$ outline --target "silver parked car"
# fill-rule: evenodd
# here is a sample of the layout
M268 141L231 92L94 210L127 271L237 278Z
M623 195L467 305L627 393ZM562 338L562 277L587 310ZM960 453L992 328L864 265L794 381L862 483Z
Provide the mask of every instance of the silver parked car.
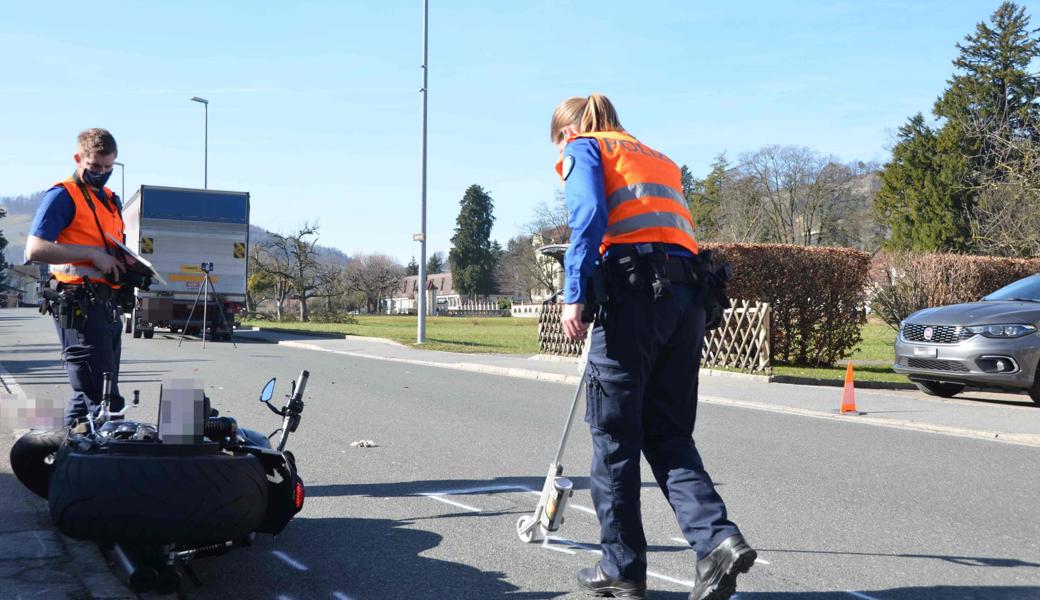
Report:
M901 325L896 341L894 371L906 375L923 391L931 395L950 397L960 393L967 385L1028 393L1034 402L1040 404L1040 379L1038 372L1040 353L1040 273L1020 280L1000 289L977 302L925 309L910 315Z

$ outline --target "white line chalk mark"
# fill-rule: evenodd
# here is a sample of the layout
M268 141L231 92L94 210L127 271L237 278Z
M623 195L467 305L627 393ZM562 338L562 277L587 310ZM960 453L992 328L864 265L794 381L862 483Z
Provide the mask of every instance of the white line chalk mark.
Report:
M863 593L854 591L849 591L845 593L847 593L862 600L878 600L873 597Z
M301 571L307 571L309 570L307 566L292 558L280 551L274 550L272 554L294 568Z
M473 512L482 512L481 509L464 504L444 497L439 495L429 494L418 494L446 504L447 504Z

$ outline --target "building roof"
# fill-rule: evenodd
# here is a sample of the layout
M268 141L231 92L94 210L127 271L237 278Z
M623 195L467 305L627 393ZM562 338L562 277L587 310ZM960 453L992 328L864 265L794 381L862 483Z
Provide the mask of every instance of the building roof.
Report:
M438 296L457 295L453 288L451 271L428 275L426 289L436 288ZM402 278L401 284L398 288L399 297L405 297L411 299L415 299L418 285L418 275L413 275Z

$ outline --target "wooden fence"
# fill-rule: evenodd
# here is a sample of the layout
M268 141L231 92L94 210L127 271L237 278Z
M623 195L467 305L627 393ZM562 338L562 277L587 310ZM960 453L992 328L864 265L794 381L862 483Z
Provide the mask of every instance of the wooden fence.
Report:
M771 354L769 338L770 322L770 305L755 301L733 300L733 308L725 311L723 324L705 336L701 363L703 367L721 367L734 368L753 373L766 372L770 369ZM552 304L544 307L539 316L539 350L542 354L577 357L581 354L583 341L570 341L564 333L560 321L563 304Z

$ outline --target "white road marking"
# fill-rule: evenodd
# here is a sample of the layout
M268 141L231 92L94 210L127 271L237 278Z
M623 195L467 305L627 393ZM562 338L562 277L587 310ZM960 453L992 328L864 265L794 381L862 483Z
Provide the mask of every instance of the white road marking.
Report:
M854 591L849 591L845 592L853 596L862 600L878 600L873 597L863 593Z
M346 594L342 592L336 591L337 592L333 592L332 596L337 600L353 600L351 597Z
M280 551L274 550L272 554L294 568L301 571L305 571L309 570L307 566L292 558Z
M695 583L690 581L674 578L661 574L650 571L647 571L647 576L652 577L673 583L687 587L692 588L695 586Z
M25 398L27 395L11 374L0 363L0 386L4 387L8 393L19 398Z
M451 505L473 512L482 512L481 509L448 499L442 496L433 494L424 493L418 495L424 496L443 503Z
M533 492L529 487L521 485L498 485L494 486L454 489L435 492L427 492L422 495L462 495L487 492L512 490L527 491L532 492L537 494L539 492Z
M563 553L574 555L576 552L568 548L560 547L556 545L549 543L554 539L548 536L544 540L541 546L547 549Z
M566 506L589 514L596 515L596 513L594 509L580 505L574 504L569 504ZM541 492L528 489L529 493L540 496Z

